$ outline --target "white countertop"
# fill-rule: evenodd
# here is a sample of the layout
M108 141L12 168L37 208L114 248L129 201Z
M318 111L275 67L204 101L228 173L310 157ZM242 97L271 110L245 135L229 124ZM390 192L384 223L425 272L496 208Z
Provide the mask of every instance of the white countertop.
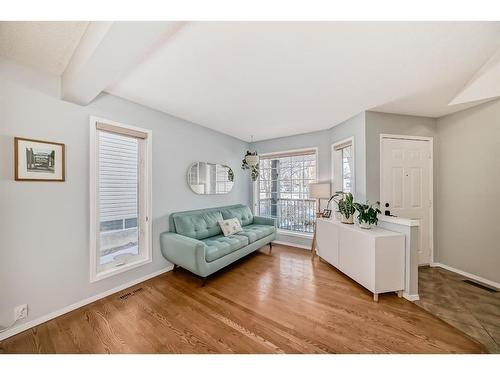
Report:
M334 218L318 218L318 220L324 221L332 224L337 225L343 228L357 232L363 233L363 234L375 237L401 236L403 236L403 234L385 229L380 227L374 226L370 229L366 229L360 228L358 224L346 224Z
M416 226L420 226L420 220L418 219L411 219L392 216L380 215L378 217L379 221L406 226L412 227Z

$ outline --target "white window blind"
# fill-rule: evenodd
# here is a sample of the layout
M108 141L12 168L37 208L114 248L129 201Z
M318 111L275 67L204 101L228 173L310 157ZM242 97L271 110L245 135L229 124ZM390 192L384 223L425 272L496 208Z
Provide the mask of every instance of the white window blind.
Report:
M91 249L91 280L94 281L133 268L151 261L150 221L151 199L151 131L122 124L91 120L91 191Z
M113 227L112 222L123 221L121 229L125 228L125 220L130 219L137 221L138 210L137 206L138 182L138 139L114 133L99 131L99 201L100 219L101 231Z

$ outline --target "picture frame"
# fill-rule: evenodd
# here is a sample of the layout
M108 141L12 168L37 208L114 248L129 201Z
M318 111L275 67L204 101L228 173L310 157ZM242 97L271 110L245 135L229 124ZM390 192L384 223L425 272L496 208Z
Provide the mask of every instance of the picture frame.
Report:
M330 209L324 209L322 215L323 218L330 218L331 216L331 214L332 210Z
M65 182L65 144L61 143L18 137L14 137L14 163L15 181L61 182Z

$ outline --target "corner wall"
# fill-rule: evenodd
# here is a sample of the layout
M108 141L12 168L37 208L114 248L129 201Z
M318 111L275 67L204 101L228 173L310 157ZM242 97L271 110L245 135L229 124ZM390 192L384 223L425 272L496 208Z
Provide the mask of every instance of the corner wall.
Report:
M438 157L437 193L435 197L436 207L436 238L435 261L473 274L498 283L500 282L500 242L499 238L500 186L500 101L498 100L437 119L437 133L439 138Z
M231 137L110 95L102 95L85 108L58 99L59 79L29 71L12 63L0 60L0 204L0 326L12 323L14 307L25 303L29 304L29 317L17 325L29 322L132 281L166 269L171 266L161 255L158 234L168 229L168 217L171 212L240 203L250 204L250 175L240 169L241 159L249 144ZM89 118L93 115L153 130L153 262L127 272L93 283L89 283ZM66 182L14 182L13 139L16 136L66 143ZM227 195L200 196L192 192L186 182L187 169L193 161L211 161L229 165L235 173L234 189Z
M355 173L356 179L355 184L356 194L356 199L361 200L365 200L366 194L366 182L365 127L365 113L363 112L331 128L326 130L256 142L250 146L261 154L307 148L318 148L318 174L317 178L318 182L331 183L331 144L350 137L354 137L355 149ZM279 233L276 240L308 248L311 246L311 238L303 238L287 234ZM322 201L323 205L327 203Z

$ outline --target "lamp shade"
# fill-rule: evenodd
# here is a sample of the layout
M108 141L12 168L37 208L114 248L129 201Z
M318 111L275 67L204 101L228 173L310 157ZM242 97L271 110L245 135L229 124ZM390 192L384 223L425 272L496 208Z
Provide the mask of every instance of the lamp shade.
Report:
M315 199L330 198L330 184L328 183L311 183L313 184L309 184L309 197Z

